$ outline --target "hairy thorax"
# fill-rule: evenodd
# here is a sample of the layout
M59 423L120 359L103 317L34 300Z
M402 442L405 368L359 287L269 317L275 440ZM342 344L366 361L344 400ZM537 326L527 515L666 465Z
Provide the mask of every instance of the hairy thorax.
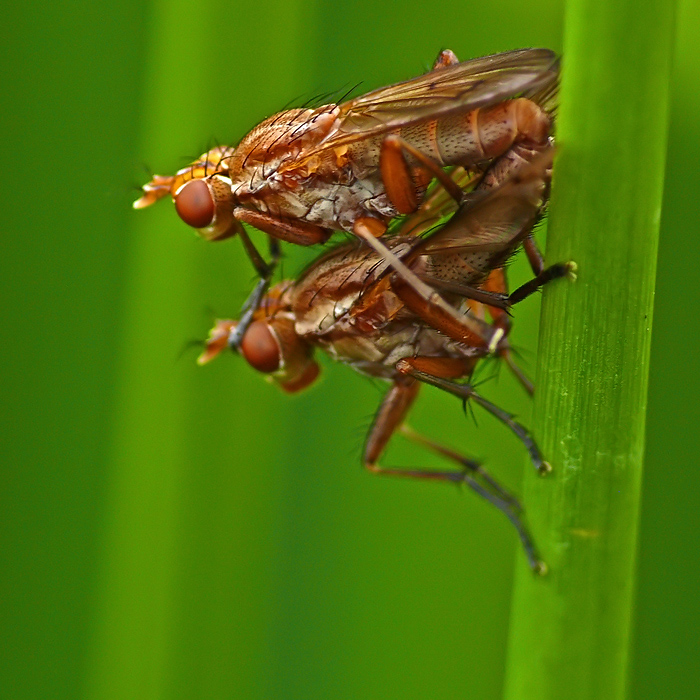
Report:
M318 150L323 141L337 128L338 106L328 105L315 110L295 109L274 115L263 122L246 136L226 162L232 176L231 185L233 196L240 205L282 218L299 219L327 228L351 231L354 220L368 215L385 221L397 214L385 194L378 167L381 138L366 139L334 148Z

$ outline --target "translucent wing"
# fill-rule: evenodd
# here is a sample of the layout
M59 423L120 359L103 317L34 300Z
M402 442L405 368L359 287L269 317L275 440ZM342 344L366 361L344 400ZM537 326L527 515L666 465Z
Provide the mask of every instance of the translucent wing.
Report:
M434 255L455 252L478 251L503 251L516 244L528 233L540 214L545 199L551 171L554 148L549 148L529 164L522 167L500 186L492 190L479 192L476 199L464 205L449 221L446 225L434 233L425 237L412 251L411 258L424 254Z
M559 62L555 54L548 49L521 49L464 62L429 72L416 78L376 90L342 104L337 127L311 152L304 154L304 159L327 149L422 122L466 112L520 95L548 94L556 90Z

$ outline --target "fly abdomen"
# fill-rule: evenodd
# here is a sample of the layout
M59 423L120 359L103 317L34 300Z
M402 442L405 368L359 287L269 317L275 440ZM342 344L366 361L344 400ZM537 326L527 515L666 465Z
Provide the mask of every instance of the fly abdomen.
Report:
M465 114L460 114L422 125L424 130L423 139L431 144L430 155L442 165L470 164L500 156L514 144L520 142L539 144L547 142L551 124L548 114L533 101L522 98L502 102L492 107L473 110Z

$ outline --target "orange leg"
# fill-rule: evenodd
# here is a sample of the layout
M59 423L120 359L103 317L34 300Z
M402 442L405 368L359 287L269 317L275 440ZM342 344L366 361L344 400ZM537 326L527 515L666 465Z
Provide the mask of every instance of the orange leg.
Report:
M450 374L441 370L439 361L443 358L407 358L397 362L396 369L402 374L444 390L456 396L465 402L470 399L485 409L508 427L520 440L526 448L533 464L539 473L543 475L551 472L551 465L545 461L529 431L515 420L514 416L510 414L476 393L472 385L468 384L461 384L450 380ZM426 359L430 361L429 367L425 363Z
M490 272L485 282L481 285L481 289L488 292L498 298L503 298L507 299L509 293L506 268L496 268ZM509 331L510 325L507 312L500 304L491 304L484 302L488 307L489 314L495 322L500 322L504 317L507 321L506 327Z
M540 272L533 281L519 290L513 298L508 297L505 292L479 288L468 284L413 274L412 278L391 259L392 268L400 273L391 281L395 292L408 308L426 322L455 340L479 347L487 346L493 352L498 346L480 322L471 315L459 313L442 299L440 292L444 290L506 311L511 303L522 300L547 281L561 275L562 270L558 268ZM391 154L395 177L390 177L388 170L384 172L385 187L390 187L392 182L399 185L395 195L403 199L403 204L409 209L416 203L405 193L414 187L404 160L404 152L409 153L416 158L437 177L448 180L444 184L450 195L459 201L464 199L462 190L438 165L398 137L390 136L383 143L382 157ZM521 145L512 148L491 168L478 187L481 197L485 196L485 191L501 185L531 159L551 157L551 149L543 155L540 147L528 148ZM493 258L494 265L500 265L512 250L510 245L517 246L522 239L528 238L537 213L534 208L531 221L523 221L517 236L504 244L502 254ZM501 339L508 327L507 318L504 313L497 320L492 332L502 329ZM460 218L455 232L450 229L447 236L468 235L468 227L462 232L459 224L464 222ZM462 213L469 219L470 207L465 204ZM423 249L419 246L412 256L417 259ZM537 171L538 182L545 177L545 173ZM436 236L444 235L449 225ZM449 245L445 254L449 258ZM528 251L532 254L533 247L529 246ZM423 240L432 241L433 236ZM429 242L424 248L429 251ZM517 188L517 179L513 187Z
M330 231L316 225L296 220L281 219L271 215L237 206L233 211L233 215L236 220L250 225L280 240L304 246L325 242L330 236Z
M520 302L541 288L544 284L561 277L568 276L575 279L575 263L569 262L554 265L541 271L538 275L508 296L505 272L501 267L492 271L485 283L479 289L424 276L419 277L437 291L449 291L487 306L497 328L503 329L504 337L500 342L496 351L529 394L534 395L534 385L513 359L511 349L506 339L511 327L511 322L507 312L511 305ZM459 340L447 326L441 323L436 312L429 307L430 302L419 295L409 285L393 282L393 289L406 305L411 310L429 323L454 339Z
M520 515L522 509L516 499L483 469L481 464L416 433L402 424L418 392L419 384L411 380L398 380L384 398L376 415L366 443L363 460L364 466L374 474L442 481L457 484L465 483L476 492L503 512L517 530L531 568L537 573L545 573L546 567L537 554L534 544ZM378 461L392 436L399 428L408 438L457 463L460 467L460 471L440 471L424 469L396 468L386 468L379 465Z
M425 123L425 128L435 141L430 155L413 146L396 133L387 136L380 146L380 171L386 194L400 214L411 214L418 206L417 185L424 187L432 177L437 178L458 203L463 202L464 194L444 170L442 166L492 160L482 184L487 188L493 187L521 165L531 160L550 146L548 135L551 124L550 119L538 105L525 98L516 98L485 108L473 110L464 116L463 137L477 149L471 156L454 154L444 158L440 150L440 127L438 122ZM447 141L453 140L455 124L447 129ZM407 155L419 164L416 168L408 165ZM438 70L450 64L443 64L439 56L437 64ZM504 132L503 125L511 127Z
M426 195L418 208L410 217L406 217L396 229L394 233L398 236L422 236L432 230L444 219L456 211L458 204L440 184L436 183ZM479 181L481 174L473 171L468 171L461 167L456 167L449 171L451 177L460 188L462 192L469 190Z
M405 282L406 295L416 301L417 313L428 323L455 340L480 347L484 347L490 352L494 352L504 335L503 330L491 326L483 320L471 315L463 315L446 302L432 287L426 284L379 240L369 223L376 223L372 220L360 219L354 225L354 233L385 259L391 266L397 275ZM402 296L402 300L410 309L411 307Z
M386 194L396 209L402 214L410 214L418 208L418 199L416 195L416 187L411 174L411 170L406 161L405 154L411 155L430 176L438 179L444 188L458 204L462 201L464 192L442 168L436 161L411 145L398 135L392 135L386 137L382 143L380 155L380 170Z
M499 347L498 353L516 378L531 397L534 393L534 386L532 382L514 360L512 354L510 344L505 340ZM492 271L486 281L482 286L484 290L508 298L508 288L507 277L505 268L499 268ZM495 323L504 330L507 338L511 327L511 321L507 311L499 307L489 306L488 310Z

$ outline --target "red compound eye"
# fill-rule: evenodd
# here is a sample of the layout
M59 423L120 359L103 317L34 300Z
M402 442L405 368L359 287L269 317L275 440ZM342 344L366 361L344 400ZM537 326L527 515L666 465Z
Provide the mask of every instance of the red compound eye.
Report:
M212 224L215 213L215 204L208 186L203 180L191 180L181 188L175 197L175 205L177 213L186 224L198 229L205 228Z
M262 321L255 321L247 329L241 343L241 353L252 367L263 373L273 373L280 367L280 349L277 341L266 323Z

